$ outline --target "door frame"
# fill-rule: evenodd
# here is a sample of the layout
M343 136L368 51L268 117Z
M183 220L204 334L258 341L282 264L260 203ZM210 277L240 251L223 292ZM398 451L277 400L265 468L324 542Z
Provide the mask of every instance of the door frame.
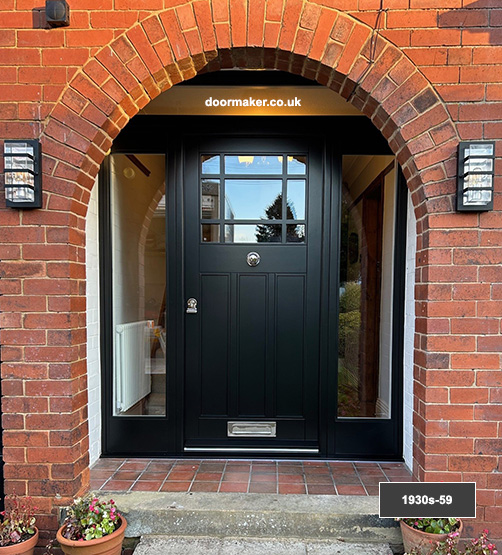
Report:
M100 217L99 222L100 250L101 339L103 456L198 456L193 451L184 453L184 401L185 301L183 263L184 245L181 232L183 219L183 133L202 133L210 135L283 136L314 134L323 139L324 214L322 256L321 306L327 307L321 314L320 330L319 431L320 454L308 458L402 460L402 382L404 319L404 282L402 278L406 244L406 185L400 169L397 189L394 256L392 398L392 418L388 420L359 418L355 419L339 419L336 414L337 372L328 368L337 368L339 273L339 226L341 206L341 162L343 154L392 154L385 139L367 118L358 116L263 116L135 116L115 141L111 152L115 154L166 154L166 288L173 293L168 296L166 320L170 347L168 357L174 361L174 370L167 373L168 398L165 416L112 416L113 360L111 316L112 312L111 226L110 205L109 160L105 160L100 171L99 188ZM362 431L374 437L385 437L387 442L384 449L370 451L360 440ZM221 451L202 456L226 456ZM132 443L136 448L133 454L128 448ZM175 129L173 136L169 136L168 129Z

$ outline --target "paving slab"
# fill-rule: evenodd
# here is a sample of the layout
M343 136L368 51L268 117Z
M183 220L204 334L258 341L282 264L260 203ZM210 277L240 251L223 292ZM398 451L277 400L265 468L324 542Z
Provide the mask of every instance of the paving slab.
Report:
M133 555L264 555L393 555L388 544L349 543L336 541L297 540L250 538L225 538L150 536L144 536L141 540Z

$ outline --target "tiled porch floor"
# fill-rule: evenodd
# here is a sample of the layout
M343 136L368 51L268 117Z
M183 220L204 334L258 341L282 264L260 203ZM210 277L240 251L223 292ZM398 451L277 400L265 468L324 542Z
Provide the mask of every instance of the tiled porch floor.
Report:
M246 493L301 494L355 495L378 495L378 484L382 481L412 481L411 476L403 463L350 462L326 461L252 460L175 459L114 459L100 459L91 470L91 486L93 490L120 492L135 491L164 492L223 492Z

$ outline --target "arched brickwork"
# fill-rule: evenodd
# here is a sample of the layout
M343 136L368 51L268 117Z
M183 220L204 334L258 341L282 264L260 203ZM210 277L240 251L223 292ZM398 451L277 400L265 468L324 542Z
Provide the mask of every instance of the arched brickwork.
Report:
M24 296L2 307L13 316L3 320L5 328L24 328L24 352L9 340L8 329L2 332L4 392L4 454L7 491L32 494L47 518L38 522L43 529L55 528L53 505L62 504L88 487L88 444L86 414L84 220L91 187L103 159L119 132L140 109L162 92L200 72L234 67L273 68L299 74L332 88L368 116L387 139L406 175L418 219L419 251L425 250L419 262L419 299L428 299L428 279L434 279L428 268L426 236L429 214L452 212L455 188L457 133L446 108L430 83L401 50L375 33L372 28L345 13L307 1L251 2L248 13L239 2L222 3L215 0L196 0L149 16L94 54L74 76L53 109L42 132L44 187L44 210L9 214L13 225L38 226L46 233L44 245L29 245L30 238L19 229L24 257L5 266L2 274L24 281ZM419 330L416 358L418 382L426 386L426 368L442 368L439 354L427 352L427 330ZM427 434L423 413L415 415L416 441L416 474L423 479L427 466L425 442ZM35 336L41 327L48 332L44 337ZM23 379L23 398L18 391Z
M288 1L277 10L272 3L252 2L248 13L237 3L226 9L217 2L197 0L148 17L96 53L73 78L54 109L43 132L44 152L53 162L49 164L52 175L74 183L73 198L80 201L88 196L78 188L90 188L104 156L116 136L129 120L152 99L172 86L201 72L235 67L277 69L294 73L315 80L339 93L371 119L386 138L397 156L414 196L414 203L417 208L427 199L455 192L451 180L458 137L448 112L435 90L410 60L392 43L376 34L372 28L344 13L310 2ZM425 204L416 215L421 216L428 212ZM61 156L61 148L67 149L67 156Z

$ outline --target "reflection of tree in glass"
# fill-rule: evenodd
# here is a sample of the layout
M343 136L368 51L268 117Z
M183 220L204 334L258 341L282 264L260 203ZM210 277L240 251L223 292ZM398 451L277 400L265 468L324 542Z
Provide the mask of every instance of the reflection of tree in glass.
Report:
M281 242L282 226L260 224L256 226L256 236L257 242ZM265 217L262 219L273 220L278 220L282 219L282 194L279 194L271 204L265 209Z
M256 227L256 236L257 242L280 242L282 237L282 226L276 225L258 224ZM271 220L282 220L282 193L280 193L265 211L265 217L262 219ZM287 242L304 242L304 227L296 224L291 224L286 226ZM296 215L293 203L287 201L286 210L286 218L291 221L295 219Z
M338 387L338 415L344 417L354 417L361 416L359 400L359 341L361 322L361 285L356 282L346 282L344 286L344 292L340 295L339 308L339 364Z

